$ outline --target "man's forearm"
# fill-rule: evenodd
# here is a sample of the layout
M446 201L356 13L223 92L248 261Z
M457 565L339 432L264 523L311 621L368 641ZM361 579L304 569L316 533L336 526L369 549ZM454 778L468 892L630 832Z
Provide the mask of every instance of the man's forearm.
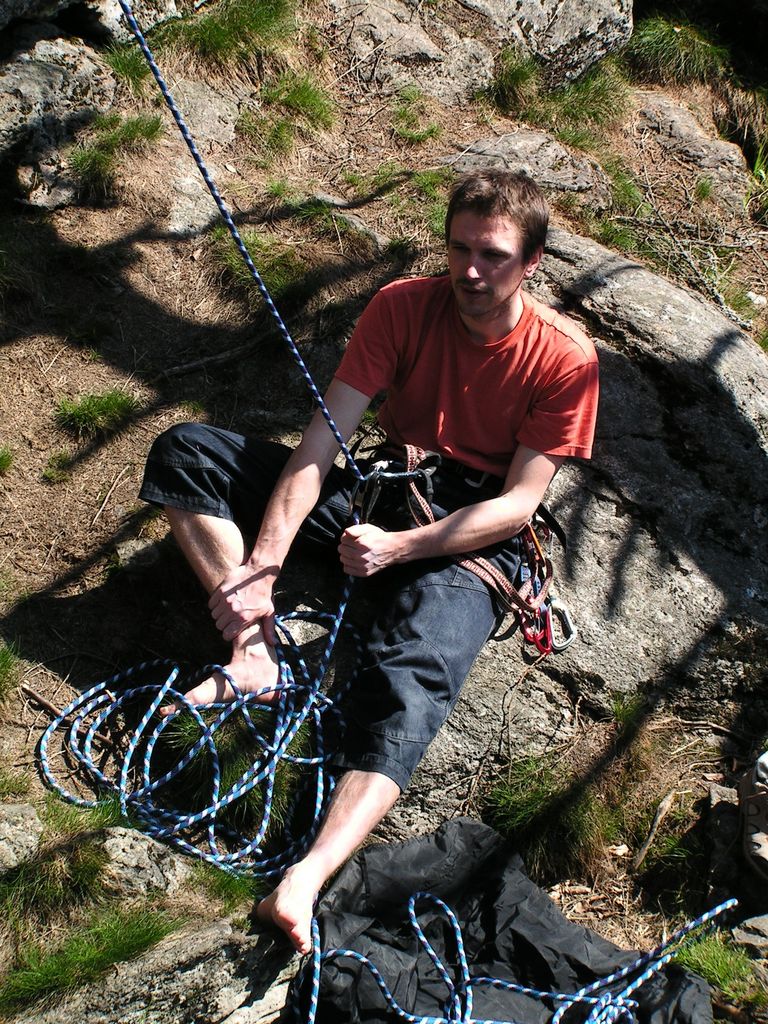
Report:
M266 509L258 536L247 562L255 570L260 569L276 577L304 520L317 502L327 467L320 467L314 462L306 462L300 447L291 456L276 485Z
M463 554L506 540L517 534L534 513L563 458L540 453L520 446L511 463L503 492L500 496L457 510L438 522L411 530L388 533L370 524L362 524L348 528L343 535L340 550L343 567L353 576L369 576L393 564L435 557Z
M338 443L319 411L314 415L297 448L291 455L278 481L265 511L258 537L247 564L254 569L276 577L303 522L318 500L323 482L339 451ZM357 427L370 398L334 378L325 397L326 404L342 437L347 439Z
M399 561L411 561L417 559L461 554L491 545L515 536L530 518L531 512L512 496L502 496L460 509L441 520L429 525L397 534L397 542L400 553Z

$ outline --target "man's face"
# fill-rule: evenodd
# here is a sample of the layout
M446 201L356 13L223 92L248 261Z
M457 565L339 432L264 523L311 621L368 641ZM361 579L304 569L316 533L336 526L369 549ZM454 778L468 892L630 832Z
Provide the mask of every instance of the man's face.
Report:
M540 262L541 254L537 253L529 262L523 262L521 233L517 227L505 218L496 216L486 217L470 211L460 211L452 217L448 247L448 263L450 279L459 310L464 318L482 324L498 320L503 321L513 314L519 315L519 292L523 281L533 273Z

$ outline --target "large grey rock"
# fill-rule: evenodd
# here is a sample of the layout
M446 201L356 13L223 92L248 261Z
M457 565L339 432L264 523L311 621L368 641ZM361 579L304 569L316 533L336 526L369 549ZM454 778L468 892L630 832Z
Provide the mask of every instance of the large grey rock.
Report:
M168 233L181 238L193 237L208 229L219 217L218 208L205 183L186 154L176 162L176 173L170 182L171 200L167 223ZM215 169L209 164L209 169L216 179Z
M277 1019L285 1004L289 982L296 970L298 958L287 951L285 944L277 945L271 937L247 935L223 920L188 928L168 938L134 961L116 965L104 979L86 986L48 1008L33 1008L12 1020L17 1024L61 1024L63 1020L87 1021L91 1024L194 1024L269 1024Z
M192 860L175 853L172 849L137 831L120 827L114 827L105 831L104 847L109 857L109 861L105 871L105 883L108 889L129 899L146 895L153 890L159 890L169 895L175 894L192 872Z
M446 157L445 160L458 174L490 166L527 172L542 188L588 197L590 204L597 209L604 208L610 200L610 182L598 163L586 155L572 153L550 135L544 132L521 128L512 132L477 141L458 155Z
M647 136L646 143L655 142L667 157L672 157L682 165L687 166L692 177L709 177L713 184L713 198L720 206L725 205L732 214L746 218L745 201L750 189L751 177L744 155L739 146L716 137L714 125L705 128L687 107L666 94L643 90L636 93L639 102L638 115L638 130Z
M382 0L374 5L359 0L332 0L332 7L353 58L356 76L392 92L410 85L447 104L459 104L492 82L494 59L503 46L512 45L541 59L551 85L576 77L602 57L626 43L632 31L631 0L597 0L585 6L558 0L519 0L514 5L501 0L464 0L451 11L398 0Z
M15 21L24 22L48 21L66 8L77 2L77 0L0 0L0 30ZM133 34L125 21L118 0L86 0L84 7L97 27L99 33L118 41L133 39ZM131 5L141 29L146 30L170 18L178 16L175 0L137 0Z
M201 152L209 153L234 141L235 135L235 125L239 112L238 104L230 95L208 83L201 80L179 79L172 84L174 98L188 125ZM193 166L190 158L189 167Z
M0 872L10 869L33 856L37 851L43 830L43 826L34 807L27 804L0 804Z
M542 61L553 84L577 77L600 59L622 47L631 38L632 24L632 0L592 0L584 4L575 4L569 0L518 0L514 4L504 0L461 0L464 6L486 17L498 38L530 52Z
M85 123L111 106L116 86L113 76L90 47L62 39L46 37L50 33L43 28L38 32L45 37L34 41L28 50L17 51L0 70L0 161L12 152L20 158L22 167L19 178L30 201L37 205L52 207L70 199L74 193L72 182L67 180L66 164L59 150ZM57 187L63 189L62 195L49 196Z
M731 934L736 943L745 947L754 956L761 958L768 958L768 915L760 915L746 920L732 930Z
M448 104L458 103L490 82L493 69L493 53L485 43L459 32L438 18L420 19L419 10L397 0L386 0L373 4L352 0L333 0L333 6L355 64L357 76L385 90L396 91L407 86L416 86L426 94Z
M117 0L86 0L85 5L105 35L114 41L123 42L135 39L134 34L127 23ZM134 0L131 5L136 20L143 32L180 15L175 0Z

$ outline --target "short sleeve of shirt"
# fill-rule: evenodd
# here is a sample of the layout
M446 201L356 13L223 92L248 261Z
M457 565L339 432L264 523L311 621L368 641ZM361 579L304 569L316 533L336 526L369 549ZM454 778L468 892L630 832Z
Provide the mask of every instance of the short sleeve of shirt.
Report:
M335 375L338 379L370 397L388 388L394 379L397 368L398 354L396 345L395 330L387 289L383 289L372 298L357 323Z
M536 451L552 455L590 458L597 414L599 386L599 370L596 358L576 367L552 381L537 395L516 436L518 442Z

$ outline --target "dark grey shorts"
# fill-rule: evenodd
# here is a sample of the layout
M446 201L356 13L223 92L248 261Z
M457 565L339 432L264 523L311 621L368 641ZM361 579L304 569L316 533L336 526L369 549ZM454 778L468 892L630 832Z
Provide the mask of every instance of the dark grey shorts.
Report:
M339 767L382 772L404 789L427 748L457 700L465 678L477 654L498 623L498 610L487 588L473 573L456 565L451 558L423 560L385 570L369 580L356 580L356 589L374 602L377 610L365 646L362 667L348 701L347 726L340 753L333 759ZM145 501L232 520L247 534L256 535L271 491L291 452L287 447L199 424L181 424L162 434L151 447L140 495ZM333 466L323 486L319 502L301 528L301 537L328 547L331 557L337 558L336 545L349 520L350 494L354 480L351 472ZM493 492L472 487L454 474L437 470L433 506L438 516L492 496ZM481 552L514 580L520 565L519 543L515 538ZM389 528L408 528L393 492L393 500L383 497L373 518Z

